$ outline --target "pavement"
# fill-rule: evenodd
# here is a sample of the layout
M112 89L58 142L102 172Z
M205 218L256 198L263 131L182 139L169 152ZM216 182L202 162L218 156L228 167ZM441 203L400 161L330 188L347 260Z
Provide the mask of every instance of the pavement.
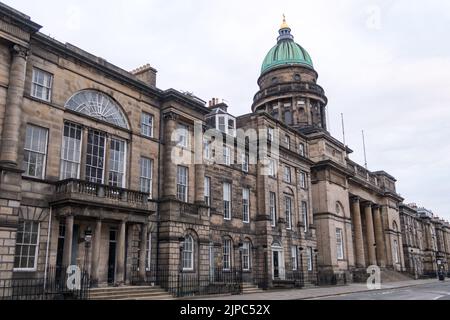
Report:
M202 297L195 300L271 300L317 300L321 299L328 300L422 300L439 300L450 299L450 281L441 282L435 279L429 279L425 280L415 280L385 283L381 285L381 290L369 290L366 284L355 283L344 286L323 287L304 289L292 289L276 291L264 291L260 293L214 297Z

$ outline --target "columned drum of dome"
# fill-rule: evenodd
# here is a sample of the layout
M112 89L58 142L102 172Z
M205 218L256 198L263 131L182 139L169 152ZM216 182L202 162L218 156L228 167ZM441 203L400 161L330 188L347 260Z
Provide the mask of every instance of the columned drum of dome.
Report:
M267 54L262 64L261 73L258 82L260 90L255 94L252 112L265 112L289 126L303 131L320 130L327 130L326 117L326 106L328 101L323 90L317 83L318 75L313 66L312 59L306 50L296 42L285 19L283 19L276 45Z

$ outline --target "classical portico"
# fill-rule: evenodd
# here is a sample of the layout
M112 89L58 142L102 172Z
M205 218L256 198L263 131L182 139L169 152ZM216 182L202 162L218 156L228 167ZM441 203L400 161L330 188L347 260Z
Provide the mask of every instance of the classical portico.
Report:
M60 182L66 185L63 192L61 188L54 198L52 206L56 219L53 228L58 228L60 236L55 248L58 254L53 264L64 268L70 265L76 265L90 272L93 286L102 286L110 284L119 285L125 284L138 279L144 280L146 267L146 256L149 232L155 210L155 204L148 200L148 194L80 181ZM109 202L109 208L99 204L103 201ZM85 188L88 183L91 189ZM100 189L110 190L105 192ZM87 189L88 193L82 192Z
M354 234L353 238L355 251L355 264L356 268L366 268L371 265L376 265L382 268L390 267L394 268L396 264L403 266L399 251L399 247L401 243L397 239L398 234L395 231L396 221L393 222L394 228L389 227L389 221L384 221L382 214L382 206L367 200L361 198L357 196L350 196L352 219Z

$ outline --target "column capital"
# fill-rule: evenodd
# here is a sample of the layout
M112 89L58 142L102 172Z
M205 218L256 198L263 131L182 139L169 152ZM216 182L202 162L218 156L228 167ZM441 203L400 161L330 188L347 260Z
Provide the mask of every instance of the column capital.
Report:
M17 44L16 44L11 48L11 52L13 56L21 57L22 58L26 59L29 53L29 50L26 48Z
M350 199L352 203L360 202L360 197L356 196L351 196Z
M378 210L381 209L381 205L375 203L375 204L372 205L372 207L374 210Z
M362 204L365 208L369 207L373 207L374 205L374 203L370 201L363 201Z
M163 119L166 121L173 120L177 120L179 117L179 115L171 111L167 112L163 114Z

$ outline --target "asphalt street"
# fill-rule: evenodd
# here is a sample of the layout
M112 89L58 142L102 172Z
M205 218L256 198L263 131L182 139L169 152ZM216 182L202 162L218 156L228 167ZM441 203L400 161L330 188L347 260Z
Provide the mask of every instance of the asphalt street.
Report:
M376 290L368 292L362 292L339 295L330 297L316 298L312 300L450 300L450 281L448 280L445 282L439 282L428 284L426 284L410 287L392 289Z

